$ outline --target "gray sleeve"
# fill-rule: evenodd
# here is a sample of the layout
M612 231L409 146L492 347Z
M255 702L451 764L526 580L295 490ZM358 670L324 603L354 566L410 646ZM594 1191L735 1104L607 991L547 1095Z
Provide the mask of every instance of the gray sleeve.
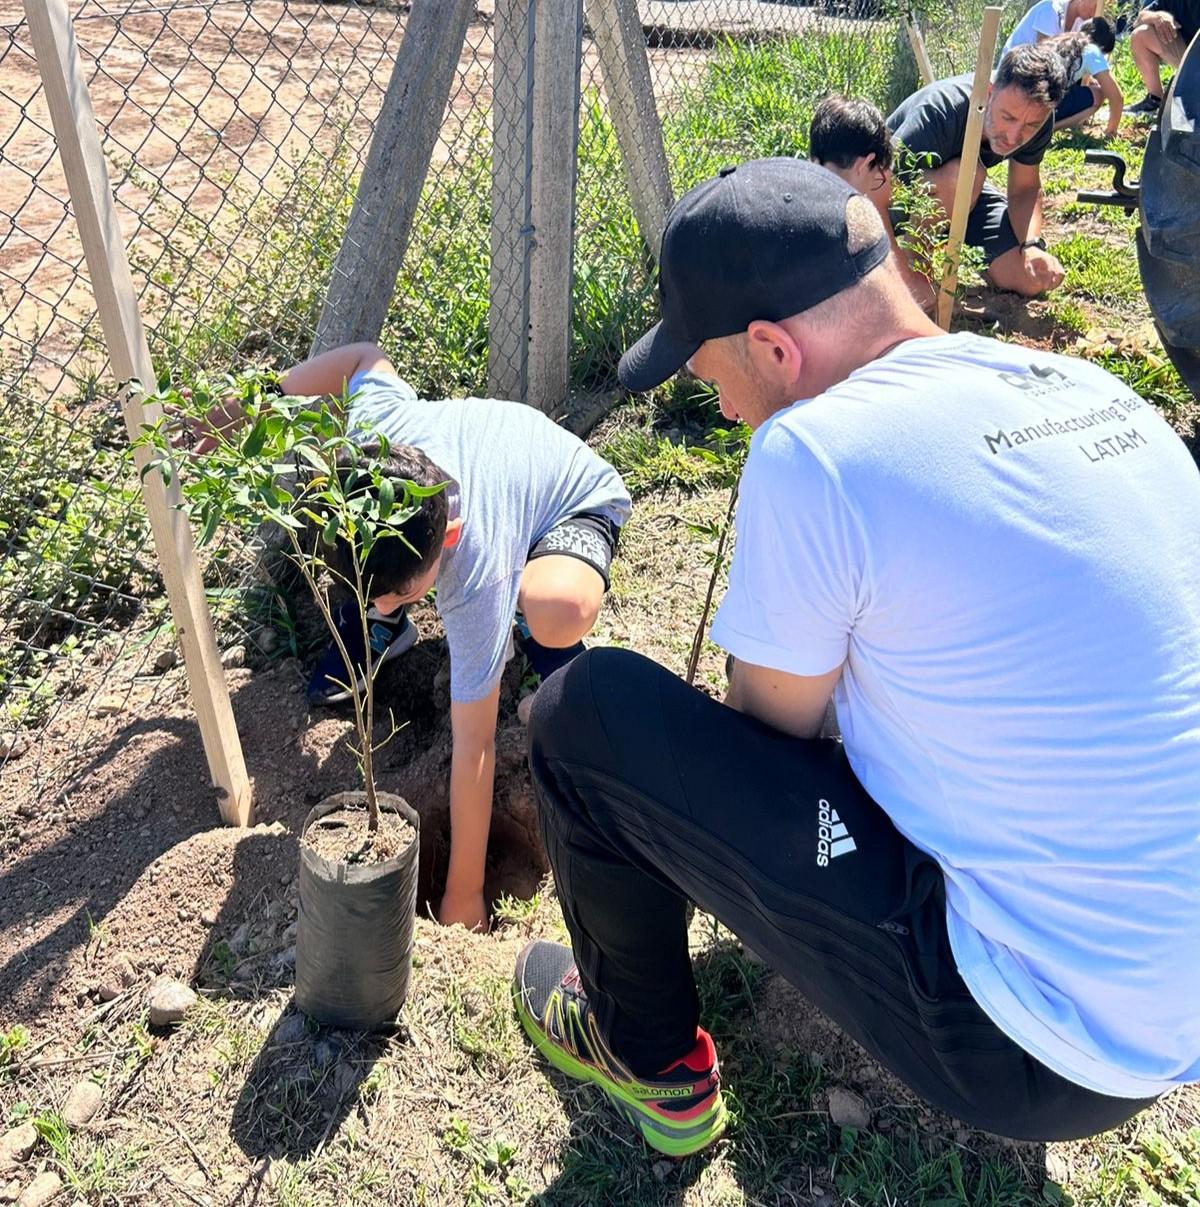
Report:
M504 668L520 584L520 573L516 572L511 577L473 588L470 593L445 610L439 609L446 635L450 659L450 694L453 702L469 703L487 696L500 680Z

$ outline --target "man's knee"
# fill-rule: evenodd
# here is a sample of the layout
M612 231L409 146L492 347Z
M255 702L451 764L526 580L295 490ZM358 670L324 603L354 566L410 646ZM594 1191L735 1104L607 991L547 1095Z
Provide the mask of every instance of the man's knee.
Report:
M1152 56L1157 59L1163 59L1163 49L1156 31L1151 26L1143 25L1138 25L1133 31L1130 37L1131 52L1136 56Z

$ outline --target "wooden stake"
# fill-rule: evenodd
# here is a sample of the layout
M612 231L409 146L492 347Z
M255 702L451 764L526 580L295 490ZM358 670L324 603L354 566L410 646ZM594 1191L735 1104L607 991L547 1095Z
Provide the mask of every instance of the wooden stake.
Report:
M559 410L568 396L577 139L582 38L582 0L497 0L493 81L492 256L489 296L489 392L494 396L521 400L549 413Z
M639 230L654 259L658 257L667 216L674 199L637 0L586 0L586 13L597 46L604 75L604 87Z
M141 395L155 384L153 368L89 96L66 0L24 0L25 10L114 374L120 383L136 383L123 390L122 410L131 440L162 416L159 406L141 402ZM252 812L251 792L187 519L179 508L178 474L172 473L169 488L159 473L148 473L142 480L143 495L179 641L183 650L191 694L223 820L232 825L249 825ZM140 447L133 456L139 470L155 456L149 447Z
M565 401L570 381L570 363L576 172L583 20L582 0L534 0L535 9L533 57L531 214L532 242L529 270L529 340L526 402L549 414Z
M937 322L945 330L949 330L958 278L961 250L972 201L973 186L977 167L992 64L1002 8L989 6L985 8L966 128L956 184L948 240L946 246L946 266L937 299Z
M376 341L382 331L458 66L466 30L476 7L472 0L424 0L411 7L341 247L336 258L311 353L355 341Z
M910 12L904 19L904 25L917 67L920 80L922 87L927 86L934 81L934 74L922 33L917 23L914 15Z

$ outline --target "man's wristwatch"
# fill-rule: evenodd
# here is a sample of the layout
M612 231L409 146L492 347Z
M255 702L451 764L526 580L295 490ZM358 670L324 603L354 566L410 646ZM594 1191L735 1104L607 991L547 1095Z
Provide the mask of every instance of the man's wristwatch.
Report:
M1030 239L1025 241L1020 244L1020 250L1024 250L1035 247L1044 251L1048 248L1045 239L1040 236L1034 239Z

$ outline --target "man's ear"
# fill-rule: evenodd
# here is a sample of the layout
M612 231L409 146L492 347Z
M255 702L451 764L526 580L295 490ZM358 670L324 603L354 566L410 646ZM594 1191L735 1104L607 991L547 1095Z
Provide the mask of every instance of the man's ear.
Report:
M453 549L459 542L461 535L463 522L461 517L450 519L447 523L443 544L443 549Z
M769 380L790 385L799 378L802 361L801 349L792 335L782 324L764 320L755 320L749 326L746 333L751 358L756 364L759 372Z

